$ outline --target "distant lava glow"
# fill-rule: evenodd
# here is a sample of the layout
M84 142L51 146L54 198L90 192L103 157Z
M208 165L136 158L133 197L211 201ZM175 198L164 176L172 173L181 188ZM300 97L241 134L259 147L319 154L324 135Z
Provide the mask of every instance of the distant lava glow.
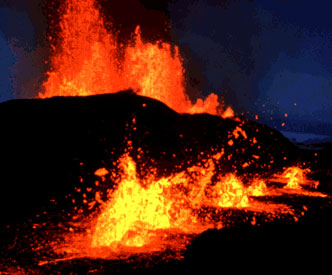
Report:
M94 0L67 0L64 5L64 12L61 18L60 27L59 42L52 45L53 53L50 62L51 67L47 79L43 85L43 91L39 93L39 98L44 98L56 96L83 96L116 92L127 89L132 89L139 94L159 100L178 112L183 113L200 113L204 112L216 115L223 115L217 94L211 93L205 100L197 99L196 103L192 104L187 95L185 89L184 69L178 47L159 41L155 43L144 43L141 38L139 25L137 26L132 40L124 47L119 47L115 34L107 32ZM232 115L232 110L228 109L224 116L228 117Z

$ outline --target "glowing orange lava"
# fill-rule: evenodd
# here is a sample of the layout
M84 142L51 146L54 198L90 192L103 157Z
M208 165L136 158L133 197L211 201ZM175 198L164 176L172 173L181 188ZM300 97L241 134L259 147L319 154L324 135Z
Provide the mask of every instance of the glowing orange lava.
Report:
M142 246L150 243L151 235L156 233L160 229L176 229L185 233L197 233L198 228L203 229L217 226L210 215L205 215L202 220L197 213L201 208L206 207L218 209L227 208L248 209L273 213L281 212L293 214L292 210L285 205L260 203L252 198L270 195L277 195L278 189L272 187L268 188L262 179L253 181L249 186L245 186L238 177L232 174L217 177L216 182L212 184L212 179L216 174L213 160L219 159L214 156L206 159L203 166L193 166L182 172L154 181L151 174L147 183L143 186L136 174L135 162L126 154L121 160L120 165L122 171L121 180L117 188L111 195L102 212L98 217L92 240L92 247L105 246L115 248L119 243L125 246ZM304 170L294 167L286 170L281 176L286 179L282 194L287 193L287 188L291 188L291 193L302 194L301 184L307 184ZM321 193L306 191L304 195L325 196ZM297 170L295 174L288 172ZM222 222L217 225L222 227ZM295 181L298 185L294 186Z
M58 252L77 257L91 257L112 258L129 256L133 253L150 253L158 251L163 251L168 248L175 250L183 250L192 235L196 235L210 228L222 228L229 218L223 216L224 211L228 209L256 212L252 218L252 224L256 223L255 215L259 213L266 216L267 221L284 216L293 217L295 221L304 214L305 205L299 213L288 204L277 203L272 200L268 202L259 200L257 198L277 197L289 194L303 196L326 197L326 195L316 191L318 183L307 179L306 175L309 171L294 167L288 168L284 172L269 179L263 179L255 178L245 185L240 178L232 174L221 175L216 170L216 165L220 160L224 153L220 152L204 158L199 165L195 165L166 177L158 178L152 170L142 178L138 176L134 160L126 152L119 161L119 166L116 173L109 173L107 169L103 168L97 170L96 175L103 177L108 176L115 184L109 191L108 200L104 202L98 198L94 198L103 205L99 213L79 224L83 228L87 228L86 233L82 234L75 234L68 240L68 245L58 248ZM279 188L273 183L278 182ZM295 187L294 182L298 183Z
M144 43L141 38L139 26L136 28L133 40L124 49L120 49L115 35L106 31L103 20L93 0L82 1L76 0L66 0L64 7L64 12L61 18L60 27L60 43L52 46L54 52L50 62L51 70L48 74L48 78L43 85L43 91L39 93L39 98L44 98L56 96L83 96L116 92L127 89L133 89L136 93L156 99L164 103L176 111L182 113L200 113L205 112L216 115L222 115L217 95L212 93L204 100L199 98L194 105L189 99L184 88L184 71L178 47L159 41L155 43ZM234 115L232 111L229 107L223 117L230 117ZM124 50L124 58L118 58Z
M80 222L79 227L86 229L84 233L71 232L72 236L56 250L70 257L119 257L129 253L161 251L170 248L183 248L190 235L198 234L209 228L223 228L225 220L222 213L226 210L233 209L266 214L269 220L286 214L294 218L299 214L289 205L259 200L258 198L282 196L286 194L294 194L304 196L326 196L310 189L317 189L318 183L307 179L305 175L309 171L294 167L288 168L281 174L277 174L268 179L260 178L250 179L249 184L244 184L243 180L234 174L222 174L216 171L216 164L220 162L224 151L205 157L199 165L195 165L166 177L158 178L155 173L149 170L143 180L137 175L136 164L127 151L120 159L118 170L110 172L107 167L96 170L95 175L105 180L108 176L115 185L110 187L107 202L102 200L99 191L95 192L94 201L83 200L85 205L101 204L100 211ZM106 31L105 26L94 0L66 0L60 26L60 43L54 47L54 54L51 59L51 69L39 97L44 98L56 96L82 96L106 93L111 93L130 88L139 94L160 100L178 112L197 113L205 112L226 118L234 116L234 111L230 108L221 113L217 95L211 94L204 100L199 98L194 105L189 99L184 88L184 70L178 47L159 41L155 43L146 43L142 41L139 27L136 28L133 40L125 47L120 49L115 35ZM248 139L247 133L237 126L229 137L228 146L235 146L238 138ZM252 144L258 143L252 136ZM254 160L261 156L253 155ZM279 188L275 183L283 184ZM246 162L243 167L250 166Z

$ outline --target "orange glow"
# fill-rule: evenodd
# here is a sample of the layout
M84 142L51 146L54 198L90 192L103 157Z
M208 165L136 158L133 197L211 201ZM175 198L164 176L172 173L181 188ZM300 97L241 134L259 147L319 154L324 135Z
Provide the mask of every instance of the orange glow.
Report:
M234 135L235 139L238 139L240 135L241 134L244 139L247 139L248 138L246 133L243 129L238 126L236 126L236 127L233 131L233 137Z
M264 181L265 180L258 179L254 179L252 184L248 187L249 194L252 196L257 197L267 195L269 194L269 191Z
M216 154L205 159L201 166L193 166L182 172L174 174L168 177L155 180L152 174L145 177L144 185L137 175L134 161L126 153L120 161L121 180L116 190L110 193L109 200L105 204L101 213L97 218L93 231L91 247L107 247L115 251L120 247L142 247L151 244L151 240L161 239L165 232L160 230L170 230L190 234L198 233L209 228L222 227L222 223L214 221L213 217L208 214L202 219L198 213L202 207L211 207L217 209L233 208L278 214L279 211L293 215L293 211L286 205L272 203L268 204L255 201L255 197L278 195L278 188L268 187L263 179L254 179L249 186L245 186L240 179L233 174L227 174L223 176L217 175L215 169L215 161L219 161L222 154ZM309 181L304 177L305 172L301 168L291 167L279 176L285 184L280 194L284 194L289 188L296 189L299 195L302 190L293 184L305 184ZM217 176L216 182L212 185L212 179ZM309 191L304 195L310 195ZM313 196L318 195L314 191Z
M170 227L170 219L167 214L169 210L165 199L162 195L163 189L162 183L158 183L144 188L139 184L137 179L135 163L126 154L121 161L121 167L123 171L121 183L112 195L112 199L104 206L104 210L98 218L98 222L96 226L92 242L92 247L105 246L114 246L119 243L128 246L140 247L149 242L151 236L149 236L149 230L155 230Z
M221 115L226 118L234 116L234 111L229 107L223 114L217 95L212 93L204 100L199 98L193 105L185 91L184 69L178 47L159 41L155 43L144 43L141 38L140 27L136 28L133 38L124 49L120 49L115 35L107 32L94 0L81 1L77 0L66 0L64 7L64 12L61 18L60 29L61 29L59 45L51 45L54 51L51 61L51 69L48 73L48 78L43 85L43 91L39 93L39 98L44 98L56 96L84 96L116 92L127 89L132 89L138 94L156 99L164 103L176 111L182 113L209 113L215 115ZM118 58L124 50L124 58Z
M108 173L107 169L103 168L99 168L101 169L96 170L94 174L97 176L101 177L106 176L109 172Z
M222 228L228 217L223 217L223 212L227 209L235 209L268 215L268 220L286 215L293 216L296 221L303 213L303 207L297 212L289 205L277 203L272 200L268 202L256 199L262 197L275 197L287 194L296 194L302 196L316 196L325 197L325 195L316 191L310 191L308 188L317 188L317 183L309 180L305 175L310 170L303 170L297 167L291 167L269 179L253 178L246 186L239 177L234 174L221 174L216 170L216 166L225 152L219 152L202 159L200 165L195 165L166 177L158 178L153 169L148 169L143 179L136 172L136 164L127 152L121 158L116 172L109 173L110 179L117 184L110 188L107 201L102 201L99 192L95 192L95 201L102 205L99 213L85 219L80 224L80 228L88 228L85 234L71 233L72 237L68 238L68 243L57 248L57 251L71 257L88 257L111 258L120 256L125 257L129 256L133 253L150 253L170 248L175 251L183 249L192 235L196 235L210 228ZM276 187L272 182L277 182L283 186ZM252 224L258 225L254 215ZM305 185L309 187L305 190L300 187ZM96 171L107 171L104 167Z
M123 85L119 79L119 73L117 67L117 61L114 57L117 49L117 43L114 36L107 33L98 10L95 8L93 0L82 1L78 0L65 1L64 8L64 12L61 18L60 24L61 32L59 35L61 41L59 45L52 45L54 52L51 61L51 70L48 74L48 79L43 85L44 91L39 93L39 97L43 98L55 96L84 96L119 91Z
M231 107L227 107L227 108L222 115L223 118L230 118L234 117L234 112L232 108Z
M249 206L249 199L248 194L246 189L238 178L231 174L227 175L219 181L217 183L212 190L213 195L214 199L212 201L212 205L220 207L234 207L241 208Z
M287 169L286 169L284 173L282 175L286 180L287 178L287 186L286 184L285 188L295 189L299 189L301 188L300 184L305 182L305 177L304 172L302 169L295 167L291 167Z
M289 167L280 175L273 175L275 176L274 180L280 182L287 184L283 187L287 189L292 189L301 190L303 186L308 186L315 189L318 187L319 182L317 181L309 180L306 175L306 174L310 173L310 169L302 169L298 167Z
M83 206L91 210L96 204L101 207L90 215L77 222L78 233L70 226L65 241L55 248L56 252L72 259L76 257L126 257L136 253L149 253L170 249L183 250L191 237L211 228L223 228L229 221L229 216L223 214L227 211L240 210L246 213L250 212L253 217L250 223L256 226L260 225L256 215L261 215L270 220L286 215L298 220L296 209L285 203L278 203L270 198L291 194L302 196L327 196L319 192L309 190L317 188L318 182L309 180L306 175L310 170L297 167L287 168L283 173L274 175L270 178L246 178L235 173L224 174L216 168L221 166L221 157L225 154L225 150L210 155L206 152L201 152L199 163L183 170L163 177L158 176L155 168L147 167L143 179L136 170L136 162L129 156L134 147L129 140L127 150L119 160L119 165L114 171L107 167L98 168L94 174L99 179L94 182L95 186L100 188L110 180L112 184L105 193L97 189L83 187L83 178L80 179L80 187L75 190L83 196ZM138 94L160 100L178 112L197 113L205 112L226 118L235 116L231 108L222 111L216 94L211 94L204 100L199 98L194 104L189 100L184 87L184 70L178 47L161 42L149 43L142 41L140 27L136 28L132 41L120 50L115 35L107 32L94 0L66 0L61 21L60 44L54 47L54 54L51 60L51 70L39 96L41 98L56 96L82 96L114 92L131 88ZM226 145L235 147L241 139L248 139L247 133L238 125L234 130L229 132L229 139ZM84 210L75 208L77 221ZM251 165L252 160L248 159L241 167L245 168ZM254 137L248 137L253 146L259 141ZM260 159L260 155L251 155L254 160ZM143 154L137 157L144 162ZM226 158L231 159L233 154L229 153Z

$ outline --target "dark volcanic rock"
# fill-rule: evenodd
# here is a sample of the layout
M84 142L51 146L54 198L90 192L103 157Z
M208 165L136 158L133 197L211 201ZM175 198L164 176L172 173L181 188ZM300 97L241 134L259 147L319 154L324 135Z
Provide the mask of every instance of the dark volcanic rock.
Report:
M1 200L0 243L4 251L13 240L17 247L11 250L12 255L6 255L10 261L18 256L27 266L34 264L27 249L20 251L20 247L29 247L32 219L38 214L45 212L47 222L56 224L64 217L58 218L72 207L71 198L75 196L74 187L84 178L85 186L94 186L94 172L101 167L112 168L127 147L128 141L132 142L130 153L137 163L140 174L144 178L143 164L155 167L160 175L166 175L197 163L208 155L224 150L224 154L217 168L221 173L234 172L246 179L256 174L267 176L286 166L308 159L315 161L312 153L298 149L278 132L264 125L239 118L234 120L205 114L190 115L176 113L161 102L149 98L138 96L128 90L115 94L84 97L16 100L0 103L1 134L0 138ZM95 259L78 259L47 266L46 274L71 273L84 274L96 269L97 274L132 271L138 273L147 271L161 273L196 271L198 266L205 274L209 267L216 271L261 270L269 272L279 266L281 271L292 261L310 260L310 254L305 254L311 244L316 251L323 248L324 241L331 245L330 230L331 205L321 206L318 201L315 209L309 213L306 219L296 225L275 224L252 227L245 225L241 227L207 231L189 246L184 262L174 261L162 262L149 269L135 267L135 263L125 264ZM237 133L237 138L232 133L239 126L246 134ZM315 260L323 258L323 253L319 252ZM252 254L256 247L260 253ZM277 249L284 251L284 254L278 254ZM145 152L138 157L140 149ZM323 166L326 172L330 166ZM297 268L297 262L291 266ZM229 144L230 138L234 144ZM316 162L317 170L320 164ZM326 228L322 232L319 228Z
M176 113L161 102L149 98L138 96L129 91L119 93L86 97L58 97L47 99L14 100L0 104L1 132L0 140L1 152L0 156L2 200L0 206L9 210L3 214L3 222L21 217L26 218L26 214L34 213L49 200L54 198L58 201L73 190L73 184L81 176L91 176L95 170L101 167L110 168L118 157L123 154L127 139L132 141L133 147L131 154L138 164L144 162L152 165L151 158L160 174L169 174L179 164L193 165L201 158L213 153L211 149L226 151L219 168L222 172L253 173L271 173L298 157L298 150L278 132L266 126L249 121L236 121L205 114L190 115ZM247 139L241 135L236 139L231 134L239 124L246 133ZM136 159L137 148L142 148L144 155L143 160ZM252 162L249 167L243 168L243 163ZM228 143L229 138L235 142L231 147ZM252 155L259 155L260 159L255 159ZM258 143L253 143L254 136Z
M277 222L264 224L258 227L254 226L242 225L238 227L228 228L220 230L209 230L203 233L195 240L189 246L186 252L184 264L187 270L205 272L205 274L213 274L218 270L225 272L244 273L266 274L272 271L283 273L286 271L297 273L301 273L309 269L315 270L315 272L322 273L331 267L330 260L331 254L328 249L332 244L332 240L330 236L331 225L330 221L331 215L331 209L325 211L313 210L317 216L322 215L319 219L310 217L304 219L300 223L288 224Z

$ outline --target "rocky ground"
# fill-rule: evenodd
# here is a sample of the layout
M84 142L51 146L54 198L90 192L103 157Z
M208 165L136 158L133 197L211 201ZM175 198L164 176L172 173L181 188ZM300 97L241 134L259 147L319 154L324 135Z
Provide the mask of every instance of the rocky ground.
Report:
M228 271L268 272L290 269L294 271L305 270L309 267L318 269L329 266L332 225L332 208L330 201L315 198L305 199L310 208L305 216L296 223L280 220L255 226L245 223L239 223L235 226L218 230L209 230L199 236L187 247L182 260L171 259L163 260L161 255L156 254L148 258L134 256L128 260L111 261L96 259L77 259L58 262L44 266L38 266L34 253L27 248L38 231L32 231L31 223L45 221L56 224L61 219L69 219L65 214L73 211L72 199L75 195L74 188L81 178L92 184L95 180L94 171L101 167L111 167L128 146L128 141L132 143L131 155L137 163L139 172L144 176L144 165L156 167L157 173L161 176L194 164L213 152L224 150L221 172L231 172L249 177L259 174L269 176L287 166L306 162L313 171L312 178L320 181L319 191L332 195L332 146L329 142L311 147L301 148L293 144L280 133L264 125L240 118L234 119L224 119L206 114L192 115L176 113L160 102L125 91L115 94L84 97L19 100L8 101L0 104L1 134L0 138L1 200L1 247L2 265L0 269L3 273L76 274L145 273L192 272L198 270L205 274L208 270L220 273ZM234 210L231 214L235 219L244 215L241 211ZM290 197L286 199L301 203L302 197ZM233 134L237 126L246 133ZM253 159L253 154L260 157ZM102 189L108 186L98 186Z

